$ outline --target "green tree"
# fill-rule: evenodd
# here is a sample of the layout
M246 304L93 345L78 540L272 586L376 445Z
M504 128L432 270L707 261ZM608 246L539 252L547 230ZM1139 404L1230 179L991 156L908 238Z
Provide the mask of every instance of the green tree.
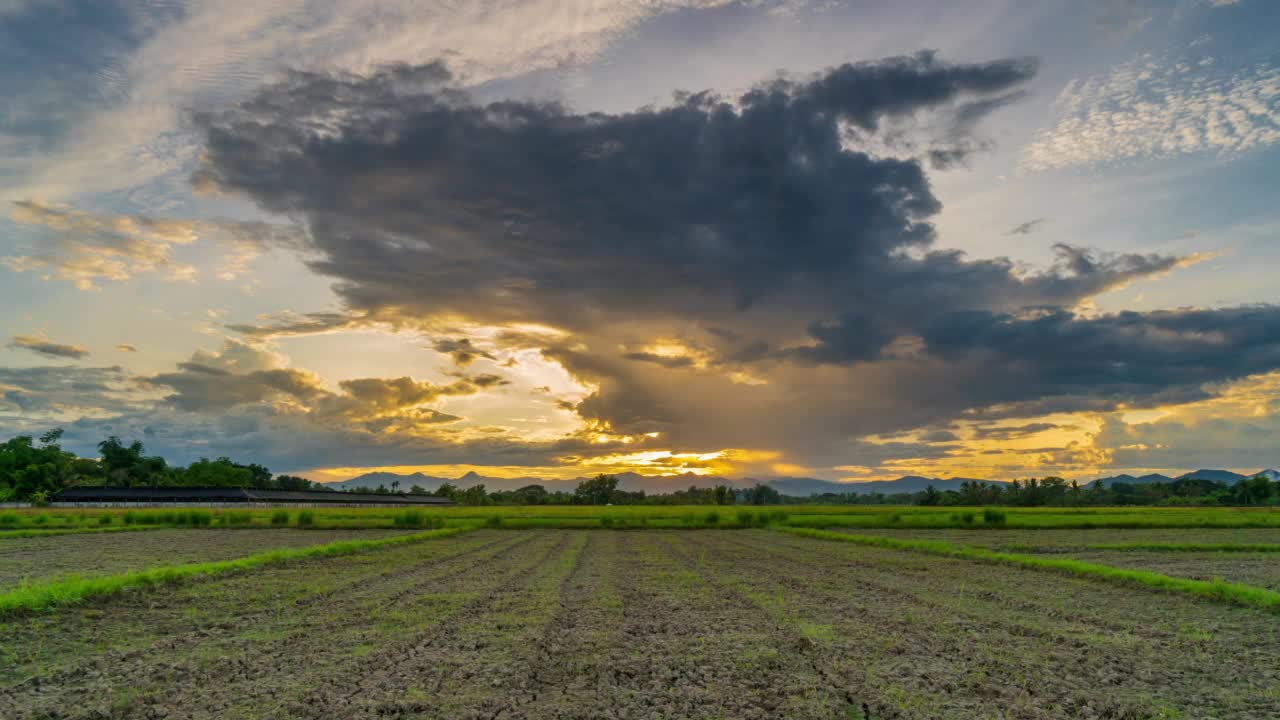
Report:
M215 460L201 459L175 472L175 480L179 485L189 487L230 487L243 488L254 487L254 473L249 468L235 464L228 457L221 457Z
M761 483L757 483L751 488L745 491L746 503L753 505L758 505L781 504L781 495L777 490L770 486Z
M726 505L733 504L735 499L735 495L731 487L721 484L714 487L713 492L715 504L720 505Z
M289 475L277 475L273 480L272 485L275 489L298 491L316 489L327 489L320 486L313 486L313 483L305 478Z
M62 435L62 430L52 430L41 435L38 447L31 436L21 435L14 437L0 445L0 501L33 501L47 498L62 489L71 485L94 480L99 469L96 463L82 461L73 454L62 450L58 443Z
M921 495L919 502L920 505L931 506L935 506L940 504L942 498L941 494L931 483Z
M144 456L145 448L139 440L127 445L118 437L112 435L98 444L101 460L108 482L125 486L146 485L154 486L166 484L170 477L170 473L164 458Z
M455 501L465 505L472 505L479 506L491 504L492 501L483 484L477 484L466 489L457 496Z
M603 505L611 503L619 481L618 478L604 474L600 474L590 479L583 481L576 487L574 495L574 504L595 505Z

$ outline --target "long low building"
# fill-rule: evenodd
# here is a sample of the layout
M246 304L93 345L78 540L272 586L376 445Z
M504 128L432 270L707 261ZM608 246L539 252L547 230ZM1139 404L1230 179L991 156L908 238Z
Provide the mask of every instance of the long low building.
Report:
M447 506L455 504L447 498L428 495L318 491L268 490L248 488L137 487L72 487L60 491L50 498L52 506L71 506L224 505L311 505L334 506L350 505L417 506Z

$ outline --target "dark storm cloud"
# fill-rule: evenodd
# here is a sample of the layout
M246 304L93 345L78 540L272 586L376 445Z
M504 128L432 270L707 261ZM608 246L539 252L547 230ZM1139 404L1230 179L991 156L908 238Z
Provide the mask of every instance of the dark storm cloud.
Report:
M1086 318L1055 307L1026 316L970 311L939 314L922 335L927 352L952 362L966 356L986 359L992 374L1001 378L999 389L993 388L992 402L1034 401L1057 397L1102 399L1105 403L1189 400L1204 397L1204 384L1234 380L1280 367L1280 306L1260 306L1218 310L1186 310L1145 313L1129 312Z
M1054 245L1055 264L1033 273L1005 258L977 259L936 247L932 218L941 210L920 161L864 153L849 138L895 138L922 113L948 132L940 152L966 152L983 144L970 134L981 117L1018 99L1035 66L1024 59L954 65L927 54L831 68L813 77L766 82L733 99L706 92L679 95L669 105L616 114L577 114L553 103L508 101L480 104L453 86L444 65L390 68L367 76L297 74L225 112L198 118L207 141L196 183L246 195L270 211L305 220L312 239L311 267L334 278L344 312L284 320L245 332L267 335L330 329L368 322L409 325L423 318L460 318L479 323L537 323L570 332L566 341L527 340L597 390L573 407L582 417L630 432L658 431L673 443L704 447L783 446L829 455L862 434L930 425L956 417L1004 417L1018 411L1097 409L1125 401L1173 401L1203 396L1202 384L1280 366L1261 343L1245 362L1232 346L1183 340L1199 359L1188 365L1162 349L1156 335L1174 332L1158 314L1087 320L1065 311L1092 296L1177 267L1186 257L1102 252L1075 242ZM697 360L659 356L643 349L656 338L688 335L699 350ZM1204 310L1201 323L1244 334L1264 318ZM1057 333L1042 329L1032 349L1018 339L1055 317ZM768 382L734 384L724 370L743 370ZM1118 340L1125 332L1139 339L1137 349ZM1026 308L1050 308L1029 319Z
M1143 277L1174 269L1181 259L1157 254L1110 254L1059 243L1053 248L1058 260L1048 272L1019 278L1011 262L1005 259L968 261L959 253L933 252L920 259L894 258L882 274L897 281L890 287L874 287L875 295L858 298L858 306L869 309L845 313L833 320L811 323L806 332L818 344L780 350L776 355L804 362L840 364L875 361L896 338L919 335L942 310L1012 311L1026 307L1074 305L1082 299Z
M77 360L87 357L90 352L79 346L53 342L44 337L36 336L18 335L13 338L8 347L16 349L25 349L46 356L72 359Z
M306 218L321 258L312 266L339 279L337 288L354 314L313 316L260 328L235 328L251 334L303 332L346 325L361 315L387 322L400 315L456 313L482 321L540 321L586 333L616 319L691 318L737 333L742 341L724 351L744 361L769 355L758 333L795 338L806 328L824 347L792 353L809 362L861 361L913 326L939 306L1007 310L1027 305L1072 304L1096 292L1173 266L1178 259L1158 256L1100 258L1085 272L1076 265L1024 277L1005 259L970 261L957 252L929 251L935 233L929 219L940 207L918 162L851 151L841 140L848 129L872 134L917 112L952 113L956 137L985 114L1019 97L1016 87L1032 75L1034 64L1016 59L970 65L948 64L928 54L837 67L806 81L785 79L763 84L732 101L707 93L681 95L671 106L616 115L571 113L556 105L515 101L478 105L453 88L444 66L398 67L367 77L298 74L227 113L203 117L208 149L197 182L247 194L267 209ZM781 325L745 313L762 305L786 317ZM1090 250L1065 247L1058 252L1090 256ZM875 337L852 338L873 324Z
M321 258L313 266L340 279L339 291L353 308L451 311L501 320L532 319L583 328L599 314L665 313L730 314L797 282L837 288L875 259L886 260L903 249L928 247L934 236L928 218L940 209L918 162L845 151L841 139L844 126L870 133L903 117L1005 92L1030 78L1035 68L1026 60L955 66L923 54L881 62L840 66L807 81L779 80L756 87L733 102L708 93L686 94L667 107L617 115L573 114L554 104L503 102L479 105L447 86L448 72L440 65L394 68L370 77L297 75L227 113L202 118L207 135L206 161L196 181L247 194L267 209L306 217Z

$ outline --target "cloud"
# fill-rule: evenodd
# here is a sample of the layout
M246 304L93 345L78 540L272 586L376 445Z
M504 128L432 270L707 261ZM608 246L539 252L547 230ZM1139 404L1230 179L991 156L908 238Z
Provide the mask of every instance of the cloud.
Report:
M847 65L806 81L779 80L756 87L732 103L705 93L686 96L670 107L615 116L573 114L553 105L513 102L478 105L448 85L444 66L398 67L367 77L298 74L229 112L203 118L209 139L197 183L245 193L267 209L306 216L321 258L311 266L345 281L340 290L353 310L374 311L390 306L507 321L557 319L556 326L579 325L596 312L633 313L640 295L670 313L695 298L724 298L728 313L747 306L792 280L834 283L850 265L933 240L926 218L939 208L917 163L841 152L841 123L870 132L916 110L956 104L971 96L1003 91L1029 78L1033 68L1025 61L953 66L924 55L877 64ZM331 138L315 137L312 127L342 117L343 131ZM422 192L431 177L449 177L449 192ZM431 278L408 293L407 279ZM803 243L778 241L799 232Z
M413 378L353 378L329 384L305 369L287 367L287 358L275 352L230 339L215 351L198 351L171 372L139 377L120 368L41 367L37 368L0 368L0 423L14 432L37 433L52 427L66 427L66 446L85 455L96 454L96 443L109 434L144 440L149 452L162 454L175 464L220 455L252 459L286 472L320 467L425 464L525 466L554 471L566 454L578 457L617 452L621 442L596 442L577 435L534 441L433 406L450 399L478 397L507 383L503 378L491 374L467 375L440 384Z
M617 114L577 114L556 104L530 101L477 102L455 85L445 65L396 66L366 75L299 73L258 93L231 111L199 117L207 145L197 184L245 195L268 211L304 220L313 242L311 268L336 279L342 311L242 328L262 336L376 324L423 329L449 322L489 328L485 348L504 349L505 328L538 326L554 333L510 335L566 370L589 391L580 401L564 401L591 428L637 437L656 432L672 449L774 448L812 464L847 464L868 435L934 425L962 416L976 420L1199 399L1208 384L1267 370L1276 362L1264 333L1270 311L1204 311L1174 320L1160 314L1089 318L1069 311L1095 295L1196 262L1201 256L1102 252L1070 241L1054 245L1055 263L1039 270L937 247L931 220L939 209L920 160L872 155L848 138L893 136L922 114L957 130L957 142L1033 74L1034 65L1015 59L960 66L927 54L831 68L808 78L774 78L730 99L705 92L678 95L670 104ZM1242 358L1229 345L1197 344L1191 320L1259 344ZM1153 340L1165 334L1198 359L1187 367ZM450 333L442 351L468 351Z
M1035 228L1047 220L1044 218L1038 218L1016 225L1005 233L1007 235L1030 235Z
M10 219L37 234L33 249L26 254L0 258L0 262L15 272L41 272L52 278L69 281L82 290L93 290L100 281L125 281L141 273L157 273L172 281L193 281L198 273L194 266L174 259L175 248L191 245L204 236L223 244L229 251L219 275L229 280L246 271L249 260L271 247L299 247L300 233L293 228L256 222L185 220L142 216L99 214L64 206L28 200L14 202Z
M958 417L974 423L1068 411L1107 412L1124 402L1143 407L1207 398L1215 384L1276 367L1268 308L1088 317L1072 310L1095 295L1193 263L1198 256L1105 253L1072 241L1056 244L1050 266L1030 269L1005 258L972 258L939 245L932 222L940 207L921 158L875 153L850 138L892 141L921 118L952 131L949 147L976 149L979 118L1015 99L1035 67L1022 59L958 65L926 53L765 81L731 98L706 92L677 95L669 104L610 114L584 113L537 100L482 102L463 91L445 65L395 66L363 74L297 72L222 112L195 116L206 142L195 183L209 191L239 194L305 227L304 257L311 267L334 280L341 307L325 313L280 313L232 328L259 343L234 341L139 382L163 400L149 411L111 420L185 453L236 447L235 454L346 467L395 461L554 464L589 458L710 458L733 448L757 448L758 466L797 461L814 468L943 460L964 449L947 427ZM259 342L291 335L343 332L368 326L417 333L458 365L443 377L319 378ZM514 420L497 428L496 398L546 384L554 371L556 392L539 396L549 416L575 412L580 424L553 441L525 441ZM521 363L507 375L463 372L477 361L517 355ZM872 442L868 437L930 427L919 442Z
M1110 465L1115 468L1149 470L1186 471L1205 467L1231 469L1241 472L1251 472L1280 465L1274 439L1280 430L1280 404L1277 393L1280 388L1280 374L1270 373L1223 388L1214 397L1180 407L1162 408L1159 416L1144 422L1126 421L1121 413L1103 417L1099 432L1091 439L1094 446L1107 452Z
M981 440L994 440L1005 441L1030 436L1047 431L1062 428L1060 424L1045 422L1037 422L1014 426L981 426L974 429L973 438Z
M138 352L138 350L135 346L127 344L121 344L116 345L116 349L121 352L132 353Z
M188 191L174 178L198 160L199 146L185 119L186 110L219 107L239 99L289 68L338 68L359 73L389 62L422 63L444 55L453 56L469 83L481 83L530 72L564 69L591 60L641 23L660 14L725 6L730 0L664 0L655 3L626 0L584 0L567 5L559 0L477 0L458 6L400 0L372 3L367 0L285 0L269 3L233 0L104 8L92 18L100 24L82 27L52 2L21 3L31 11L32 32L65 34L71 25L86 57L68 69L65 56L41 56L42 46L31 47L35 68L57 64L78 93L50 101L48 83L36 83L15 101L15 107L52 105L57 112L33 113L32 122L50 123L69 101L78 104L73 120L53 133L42 128L40 141L22 145L28 150L9 159L19 180L0 190L0 198L66 198L77 193L118 192L155 213L184 200ZM111 23L104 38L104 15Z
M1231 67L1202 56L1158 60L1145 56L1117 66L1107 74L1068 82L1054 103L1058 117L1052 125L1040 131L1023 151L1019 163L1024 170L1041 171L1211 152L1231 156L1280 143L1280 69L1270 65Z
M327 390L320 377L308 371L287 366L287 359L278 353L237 340L227 339L216 353L199 350L173 372L161 373L145 378L145 383L174 391L162 399L164 403L179 410L196 413L217 413L244 406L260 406L276 412L305 415L313 422L322 424L355 423L394 418L418 421L437 417L422 407L449 396L471 395L509 383L504 379L494 374L458 375L455 381L441 385L408 377L343 379L337 382L338 392Z
M1114 407L1117 403L1141 406L1199 400L1208 396L1206 386L1273 371L1280 363L1280 306L1261 306L1219 310L1183 310L1146 313L1127 312L1086 318L1061 309L1048 309L1020 316L982 312L941 313L923 334L926 352L952 362L966 356L982 358L998 382L986 400L991 404L1031 402L1039 405L1055 397L1078 409L1092 405L1098 409Z
M494 355L475 346L470 339L462 338L437 340L432 346L435 351L449 355L458 366L463 367L468 366L480 358L496 361L497 359Z
M152 404L154 400L131 374L119 367L63 367L0 368L0 423L13 431L32 431L76 419L115 416L135 412ZM6 417L5 412L16 413Z
M51 357L67 358L77 360L87 357L90 353L82 347L75 345L52 342L42 335L16 335L9 344L9 348L24 349Z

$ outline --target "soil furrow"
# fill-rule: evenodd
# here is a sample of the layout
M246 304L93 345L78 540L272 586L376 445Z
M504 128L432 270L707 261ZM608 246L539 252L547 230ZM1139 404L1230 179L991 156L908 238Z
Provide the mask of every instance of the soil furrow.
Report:
M0 624L0 639L14 647L23 647L26 655L6 668L5 677L20 681L37 669L47 679L59 672L74 673L78 665L138 656L149 652L193 645L206 638L275 618L286 612L297 615L338 598L346 602L357 601L365 592L376 591L382 582L403 575L407 566L401 559L423 564L483 551L505 540L502 535L478 536L463 535L437 543L389 548L338 558L313 558L284 565L259 567L248 573L234 573L199 582L133 590L96 598L80 606ZM74 637L75 641L69 644L24 641L24 638L61 638ZM60 662L50 664L51 655ZM342 572L328 572L332 566Z
M354 665L351 672L308 683L308 690L292 701L283 702L276 712L264 713L263 717L351 718L400 717L422 712L437 713L447 701L454 700L470 678L481 672L487 654L501 655L509 649L500 634L524 621L522 615L530 609L521 601L537 577L555 569L554 562L574 541L584 542L579 533L535 531L524 533L544 548L513 568L477 566L472 573L473 588L465 600L426 629L402 641L383 643Z
M359 592L333 594L330 590L319 594L332 602L323 607L278 603L275 612L243 615L237 611L241 600L248 600L246 578L237 578L229 584L214 580L201 587L156 591L148 596L120 598L115 609L109 605L94 610L108 617L120 616L119 606L128 607L143 599L150 604L145 613L155 622L149 629L155 640L143 649L110 650L59 672L38 673L15 686L0 691L0 711L11 705L17 716L77 717L82 712L91 717L96 703L104 702L103 695L117 694L125 687L134 699L129 705L148 706L180 705L236 675L264 677L288 667L281 657L302 655L333 640L333 618L367 618L370 612L403 592L405 587L422 587L468 571L477 552L483 557L504 554L523 540L518 536L498 536L448 553L437 547L415 559L412 547L397 548L394 572L377 572ZM312 571L340 577L349 567L354 556L321 559L311 564ZM57 704L70 707L63 716L55 714L31 695L52 697ZM362 623L347 623L342 630L362 631ZM104 628L100 637L110 637L110 630ZM164 698L175 694L184 696L168 701ZM193 604L207 602L203 608Z
M1184 713L1208 706L1218 708L1217 717L1262 717L1277 713L1275 649L1240 653L1249 619L1235 609L1171 598L1168 604L1218 624L1214 638L1160 638L1134 632L1080 636L1067 643L1046 635L1027 635L1021 627L1006 627L996 604L986 618L973 618L957 590L960 583L990 581L993 588L1015 587L1021 575L1038 583L1037 592L1051 597L1066 579L992 566L968 567L936 557L933 575L899 577L899 589L908 595L884 595L862 583L863 568L833 560L821 544L769 553L769 538L707 537L704 541L722 548L713 562L718 573L739 574L754 592L776 596L780 612L825 629L838 656L852 654L859 659L852 669L881 690L871 707L877 716L934 717L945 708L948 717L986 717L993 702L1011 717L1138 717L1158 715L1161 707L1180 707ZM1106 600L1088 608L1102 615L1123 604L1150 608L1146 592L1127 593L1105 586L1097 589ZM918 594L942 599L949 589L956 602L922 610L909 597ZM1058 621L1047 607L1044 623L1053 626ZM825 557L823 563L811 560L819 552ZM869 553L890 552L867 547Z

